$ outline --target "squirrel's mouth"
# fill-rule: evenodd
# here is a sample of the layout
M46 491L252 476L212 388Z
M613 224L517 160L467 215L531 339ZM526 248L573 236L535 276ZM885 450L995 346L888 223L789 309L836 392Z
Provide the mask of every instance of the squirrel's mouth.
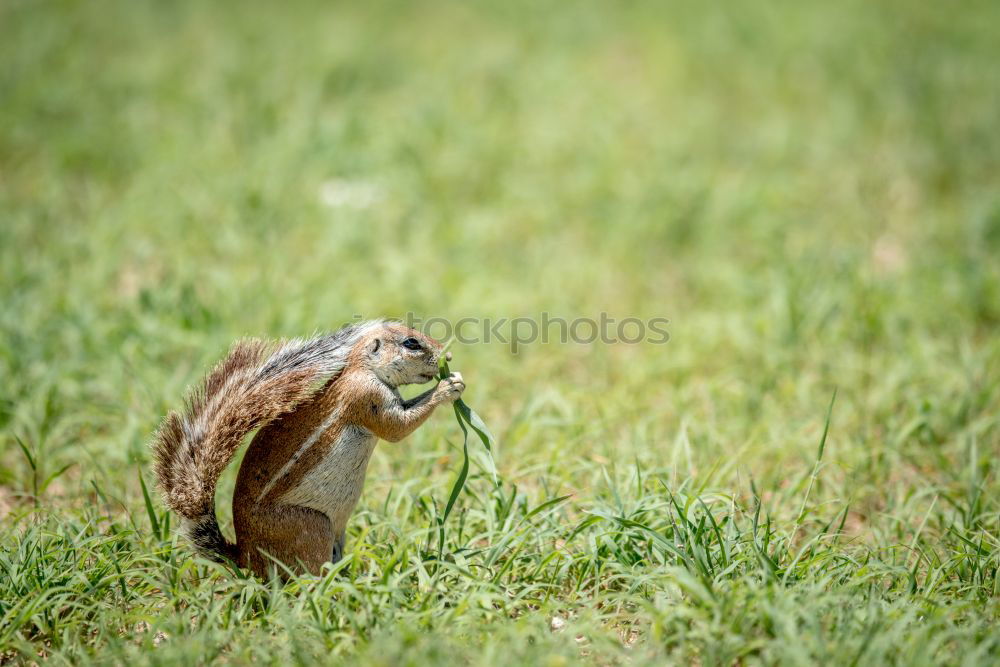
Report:
M427 373L419 375L419 384L423 384L429 382L435 378L434 374Z

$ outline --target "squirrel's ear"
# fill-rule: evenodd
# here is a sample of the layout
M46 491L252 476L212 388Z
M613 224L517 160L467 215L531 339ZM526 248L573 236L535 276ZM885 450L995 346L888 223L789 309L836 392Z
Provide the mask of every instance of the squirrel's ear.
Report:
M369 355L373 356L379 352L381 345L381 338L376 338L369 344L368 351Z

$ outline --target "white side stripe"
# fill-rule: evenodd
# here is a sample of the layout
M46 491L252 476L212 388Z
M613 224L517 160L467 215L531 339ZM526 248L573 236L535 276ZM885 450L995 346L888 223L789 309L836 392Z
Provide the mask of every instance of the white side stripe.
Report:
M256 501L258 503L263 499L281 478L285 476L306 451L316 443L319 439L333 424L339 418L340 410L336 409L321 423L299 447L292 456L267 483L259 495Z

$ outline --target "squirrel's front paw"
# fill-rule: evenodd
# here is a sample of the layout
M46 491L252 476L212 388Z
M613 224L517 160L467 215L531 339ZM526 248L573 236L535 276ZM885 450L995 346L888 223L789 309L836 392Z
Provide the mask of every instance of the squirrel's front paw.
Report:
M439 401L446 402L452 402L458 399L461 395L465 388L465 383L460 373L456 372L452 372L447 378L439 381L435 392Z

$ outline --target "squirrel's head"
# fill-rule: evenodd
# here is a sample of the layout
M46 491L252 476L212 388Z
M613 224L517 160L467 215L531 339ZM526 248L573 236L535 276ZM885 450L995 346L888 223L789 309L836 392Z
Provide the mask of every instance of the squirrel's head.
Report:
M358 361L373 372L384 382L393 387L409 384L422 384L434 379L438 372L438 361L443 345L434 339L416 330L395 322L385 322L364 336L355 349L359 357ZM446 353L446 357L450 359L450 353Z

